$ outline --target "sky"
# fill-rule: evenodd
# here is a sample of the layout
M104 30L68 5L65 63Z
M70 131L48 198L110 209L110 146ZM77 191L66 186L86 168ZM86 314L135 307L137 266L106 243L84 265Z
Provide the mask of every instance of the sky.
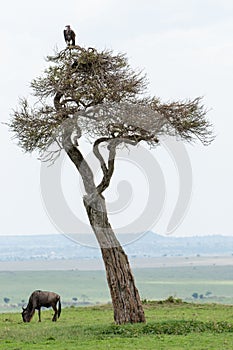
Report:
M156 150L146 150L142 147L138 149L138 157L127 153L119 153L116 173L106 195L112 226L117 229L137 229L132 224L138 218L141 223L140 230L152 230L160 234L171 234L175 236L208 235L216 234L233 235L232 207L233 201L233 169L231 154L233 147L232 85L233 77L233 2L229 0L147 0L143 1L123 0L71 0L67 3L53 0L48 1L8 0L1 9L0 20L1 53L0 58L0 89L1 93L0 116L1 122L6 123L17 106L19 98L31 96L30 81L41 74L47 66L45 58L53 53L55 49L61 50L65 48L63 29L68 23L76 31L78 45L85 47L94 47L99 50L110 49L116 53L125 52L131 66L136 69L141 69L147 74L150 94L161 98L162 101L183 100L203 95L203 102L208 112L207 117L214 126L215 140L210 146L206 147L199 143L192 145L172 145L167 140ZM0 156L1 165L0 180L1 192L0 235L45 234L52 234L71 230L67 222L75 216L74 225L80 225L78 229L89 226L82 204L82 186L71 164L65 158L60 160L59 171L49 170L38 160L36 154L25 154L17 145L5 124L0 124L1 151ZM171 231L167 230L177 204L178 198L182 195L183 206ZM150 194L154 194L155 212L153 220L145 215ZM61 223L58 217L53 218L50 207L54 205L63 210ZM56 195L61 190L65 202L59 207ZM53 184L59 182L59 189ZM67 206L69 211L66 217Z

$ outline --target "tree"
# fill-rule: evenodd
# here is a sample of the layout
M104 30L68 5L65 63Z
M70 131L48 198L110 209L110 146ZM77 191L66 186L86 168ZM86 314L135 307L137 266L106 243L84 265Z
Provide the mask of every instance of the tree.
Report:
M198 295L199 296L197 292L194 292L192 295L192 296L194 299L198 299Z
M54 162L63 149L81 175L85 190L83 200L89 220L99 244L104 262L113 305L115 323L120 324L130 322L145 322L145 317L142 305L127 256L115 235L108 219L105 201L104 192L109 186L114 170L116 153L118 148L123 146L132 147L143 141L151 147L157 146L162 135L171 135L189 142L199 139L203 144L209 144L212 139L212 132L210 123L206 119L206 112L199 97L193 100L172 102L164 104L158 98L146 96L147 79L141 73L130 68L126 56L122 54L115 54L111 51L105 50L100 52L91 48L87 49L76 46L47 57L48 67L42 76L32 80L31 87L37 103L33 105L26 99L21 99L18 108L14 111L9 125L10 129L15 135L20 146L27 152L37 151L43 160ZM92 170L82 153L79 140L86 136L93 146L93 152L102 170L102 180L96 185ZM56 149L49 150L52 144L56 144Z

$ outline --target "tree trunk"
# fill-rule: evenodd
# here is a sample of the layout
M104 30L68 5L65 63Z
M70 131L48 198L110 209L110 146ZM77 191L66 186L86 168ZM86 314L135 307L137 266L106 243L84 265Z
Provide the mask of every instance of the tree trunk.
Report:
M136 287L127 256L116 237L108 220L104 196L97 194L94 195L88 195L84 196L84 204L92 227L94 231L100 246L105 266L108 284L110 289L114 312L114 319L117 324L132 323L145 322L145 317L138 291Z
M108 220L105 199L100 192L100 188L95 186L93 174L90 168L78 148L72 145L70 135L68 129L67 136L64 132L64 138L63 145L68 155L81 175L87 195L85 195L83 199L89 220L100 246L106 271L107 279L112 299L114 314L114 319L117 324L145 322L145 317L138 291L136 287L127 256L121 246L114 233ZM110 169L105 168L102 164L104 175L102 190L106 188L105 183L109 184L109 179L113 171L113 159L110 157L108 164ZM101 162L102 157L97 155L97 157Z

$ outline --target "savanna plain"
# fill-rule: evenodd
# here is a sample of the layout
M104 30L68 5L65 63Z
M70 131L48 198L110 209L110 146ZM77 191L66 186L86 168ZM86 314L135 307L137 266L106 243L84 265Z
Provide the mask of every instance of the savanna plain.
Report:
M84 349L211 349L233 349L233 291L232 266L228 266L197 266L154 268L140 268L134 269L136 283L143 301L147 322L143 324L115 325L113 321L113 314L104 271L81 271L77 270L63 271L0 271L0 350L55 349L61 350ZM30 293L35 289L52 290L58 292L62 299L62 313L57 323L51 322L52 310L42 310L42 322L38 323L37 313L30 323L23 323L20 312L21 307L26 304Z

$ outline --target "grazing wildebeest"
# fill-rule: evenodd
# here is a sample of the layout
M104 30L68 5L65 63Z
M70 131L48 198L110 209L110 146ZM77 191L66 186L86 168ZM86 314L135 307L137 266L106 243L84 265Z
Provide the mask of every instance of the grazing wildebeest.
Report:
M61 307L60 296L57 294L53 292L46 291L36 290L31 295L29 299L28 304L26 308L23 308L22 317L24 322L30 322L35 312L35 310L39 310L38 311L39 322L41 322L41 315L40 311L41 307L48 307L46 308L52 307L55 312L52 321L57 321L61 313ZM58 309L57 306L57 302L58 304Z

